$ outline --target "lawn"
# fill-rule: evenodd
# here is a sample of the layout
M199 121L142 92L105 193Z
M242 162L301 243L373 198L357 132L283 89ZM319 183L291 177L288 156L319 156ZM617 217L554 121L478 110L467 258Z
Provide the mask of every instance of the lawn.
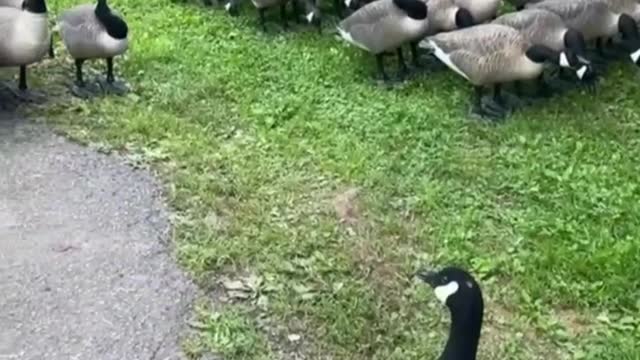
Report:
M34 86L58 95L58 100L36 111L71 137L103 151L120 153L137 166L151 166L165 179L168 199L175 212L175 251L181 263L208 293L197 305L197 317L189 324L197 331L184 341L184 349L195 358L207 353L220 353L227 359L435 359L443 346L449 316L426 287L407 276L421 266L461 265L477 275L485 293L486 312L479 359L640 359L640 189L637 179L640 172L640 85L637 69L628 64L613 65L593 95L577 90L517 113L501 124L489 125L468 116L471 87L462 79L447 71L425 74L389 91L370 81L375 69L374 59L336 39L327 20L323 35L304 25L285 33L272 21L268 35L259 32L255 13L248 3L234 19L218 8L166 0L112 0L112 6L127 15L133 43L126 59L116 61L116 71L134 85L135 94L84 102L67 97L62 85L74 75L70 59L58 42L56 59L41 65L32 77ZM50 11L57 12L78 2L59 0L49 2ZM90 65L103 72L103 61Z

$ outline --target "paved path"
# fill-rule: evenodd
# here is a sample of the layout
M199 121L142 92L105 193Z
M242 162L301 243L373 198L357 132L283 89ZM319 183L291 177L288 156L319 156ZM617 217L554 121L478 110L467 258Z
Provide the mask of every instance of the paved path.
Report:
M83 147L69 143L40 126L0 113L0 359L32 360L93 360L180 359L178 339L195 292L194 287L178 269L167 250L169 229L166 209L160 197L159 189L149 173L131 169L117 159L95 153Z

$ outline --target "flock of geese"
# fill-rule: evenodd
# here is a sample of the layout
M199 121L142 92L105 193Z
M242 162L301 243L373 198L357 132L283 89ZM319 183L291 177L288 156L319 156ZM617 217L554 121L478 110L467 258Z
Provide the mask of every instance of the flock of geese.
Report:
M512 110L502 92L503 85L510 83L514 85L516 94L523 98L522 82L532 80L537 83L536 98L552 96L550 81L545 80L544 69L550 65L555 68L555 80L571 85L585 85L591 89L607 63L623 55L636 64L640 64L640 36L637 28L640 17L640 0L509 0L518 11L497 16L502 0L337 0L335 6L341 16L344 9L352 11L337 26L338 34L349 43L374 55L380 77L386 82L391 81L384 68L384 56L396 54L399 66L398 77L403 79L409 69L404 60L402 46L409 45L413 68L423 67L421 53L425 52L471 83L475 90L472 112L488 118L501 118ZM280 7L280 15L283 26L287 27L286 5L291 1L295 18L299 20L301 4L305 11L304 18L320 27L320 0L251 0L258 11L260 24L265 29L265 10L271 7ZM232 15L237 14L239 0L232 0L224 6ZM485 87L493 87L493 96L483 96Z
M79 97L86 98L104 93L124 94L129 90L124 83L115 79L113 68L113 58L124 53L128 48L128 26L120 15L112 11L105 0L97 0L96 4L83 4L63 11L57 19L57 28L67 51L75 61L76 72L75 79L71 88L72 93ZM40 102L44 97L37 92L30 90L27 83L27 66L40 62L48 55L54 58L53 34L55 29L50 29L46 0L0 0L0 67L19 67L19 77L17 89L9 88L18 100L28 102ZM85 61L94 59L106 59L106 78L95 81L85 81L82 68Z
M376 56L380 73L387 79L382 60L382 56L396 50L401 72L406 70L402 52L402 45L410 44L414 65L421 65L417 47L429 49L438 60L473 84L477 88L476 106L478 111L490 116L500 115L505 111L500 94L501 84L539 78L542 82L543 63L549 62L566 69L571 69L580 80L588 79L593 72L592 57L603 56L617 46L637 65L640 59L640 40L637 23L640 18L640 0L547 0L537 1L515 0L519 11L497 17L500 0L379 0L364 4L362 0L346 0L344 6L358 9L339 23L338 30L342 38ZM121 16L110 9L106 0L97 0L97 4L85 4L63 11L57 23L65 47L75 61L76 72L72 92L81 97L92 96L105 89L118 93L127 92L126 87L114 79L113 58L124 53L128 47L128 26ZM26 68L48 56L53 57L53 36L50 30L45 0L0 0L0 67L20 67L19 82L15 95L25 101L34 98L27 86ZM475 359L479 342L484 308L482 293L476 280L466 271L456 267L448 267L436 272L419 271L416 275L432 287L437 298L450 309L452 321L448 340L440 359L447 360ZM82 68L84 61L93 59L106 59L106 76L99 89L84 80ZM264 26L264 9L280 4L283 21L286 25L286 0L252 0L259 11L261 22ZM308 23L321 24L315 0L304 0ZM488 85L495 87L492 103L482 104L481 88ZM589 55L586 43L595 41L597 54ZM231 12L237 11L238 0L233 0L224 7ZM617 45L611 40L621 35L621 40Z

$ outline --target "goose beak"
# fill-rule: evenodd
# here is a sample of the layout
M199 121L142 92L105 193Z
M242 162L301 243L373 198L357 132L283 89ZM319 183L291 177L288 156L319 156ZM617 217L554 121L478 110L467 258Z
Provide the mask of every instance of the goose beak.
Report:
M414 275L414 277L417 277L426 283L435 288L436 286L437 273L433 271L423 270L422 270L417 271Z

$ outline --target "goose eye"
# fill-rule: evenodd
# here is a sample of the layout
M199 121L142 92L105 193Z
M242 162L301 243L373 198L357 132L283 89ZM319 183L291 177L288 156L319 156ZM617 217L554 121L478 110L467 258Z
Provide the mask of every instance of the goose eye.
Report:
M448 278L447 276L443 276L442 279L442 284L445 285L448 283Z

